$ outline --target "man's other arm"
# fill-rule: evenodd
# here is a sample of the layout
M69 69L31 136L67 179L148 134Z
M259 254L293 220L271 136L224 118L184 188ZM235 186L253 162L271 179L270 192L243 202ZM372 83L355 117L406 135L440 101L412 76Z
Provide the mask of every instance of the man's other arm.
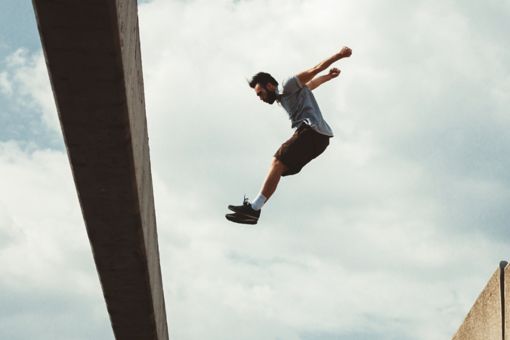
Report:
M310 90L312 90L316 88L326 82L337 77L340 73L341 71L337 68L332 68L327 75L325 75L315 78L311 80L305 84Z
M340 51L329 58L323 61L317 65L297 75L299 82L304 85L311 81L316 76L321 72L327 69L330 65L339 60L343 58L350 57L352 53L351 49L347 47L343 47Z

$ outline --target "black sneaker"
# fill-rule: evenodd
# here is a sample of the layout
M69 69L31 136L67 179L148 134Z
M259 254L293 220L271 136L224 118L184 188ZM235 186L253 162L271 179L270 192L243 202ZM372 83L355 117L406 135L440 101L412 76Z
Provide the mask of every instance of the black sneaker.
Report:
M227 220L237 223L244 224L248 224L252 225L257 224L258 220L258 218L246 217L248 216L241 215L237 213L230 213L232 214L227 214L224 216L228 219Z
M245 196L244 198L243 205L237 206L229 205L228 208L229 209L240 215L250 218L258 220L260 216L261 210L254 210L249 202L247 197Z

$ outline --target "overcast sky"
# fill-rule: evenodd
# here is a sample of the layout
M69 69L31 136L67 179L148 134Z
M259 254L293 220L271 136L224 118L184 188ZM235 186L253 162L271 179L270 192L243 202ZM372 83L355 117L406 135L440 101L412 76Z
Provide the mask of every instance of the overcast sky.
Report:
M139 12L145 91L163 279L171 338L179 340L228 340L447 339L453 335L500 261L509 258L510 188L510 96L510 2L503 0L389 1L287 0L155 0L140 2ZM31 5L28 1L2 0L0 45L0 339L114 339L81 215L51 92ZM326 152L295 176L285 178L264 209L258 225L247 227L230 223L224 219L227 205L241 203L244 194L255 197L275 151L293 132L283 108L260 102L245 81L258 71L271 72L280 82L336 53L344 44L353 48L353 56L334 65L342 70L341 76L314 91L324 116L336 134Z

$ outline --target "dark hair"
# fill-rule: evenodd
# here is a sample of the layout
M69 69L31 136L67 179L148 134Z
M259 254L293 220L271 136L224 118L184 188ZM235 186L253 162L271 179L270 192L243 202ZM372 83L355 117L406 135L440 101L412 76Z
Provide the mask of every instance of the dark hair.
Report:
M253 76L253 77L249 84L251 88L255 88L256 84L259 84L264 87L269 83L273 84L274 86L278 86L278 82L268 73L262 72L260 72Z

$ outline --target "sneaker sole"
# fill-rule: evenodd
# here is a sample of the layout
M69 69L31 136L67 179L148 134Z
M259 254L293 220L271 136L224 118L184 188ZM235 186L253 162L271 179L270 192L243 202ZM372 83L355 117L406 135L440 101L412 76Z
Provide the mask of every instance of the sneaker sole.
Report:
M257 221L259 217L247 214L241 211L237 210L235 206L229 205L228 208L230 210L237 214L241 215L247 218L257 219Z
M228 220L235 223L244 224L248 224L252 225L257 224L258 221L259 220L252 217L246 217L245 215L235 214L226 214L225 216L227 220Z

